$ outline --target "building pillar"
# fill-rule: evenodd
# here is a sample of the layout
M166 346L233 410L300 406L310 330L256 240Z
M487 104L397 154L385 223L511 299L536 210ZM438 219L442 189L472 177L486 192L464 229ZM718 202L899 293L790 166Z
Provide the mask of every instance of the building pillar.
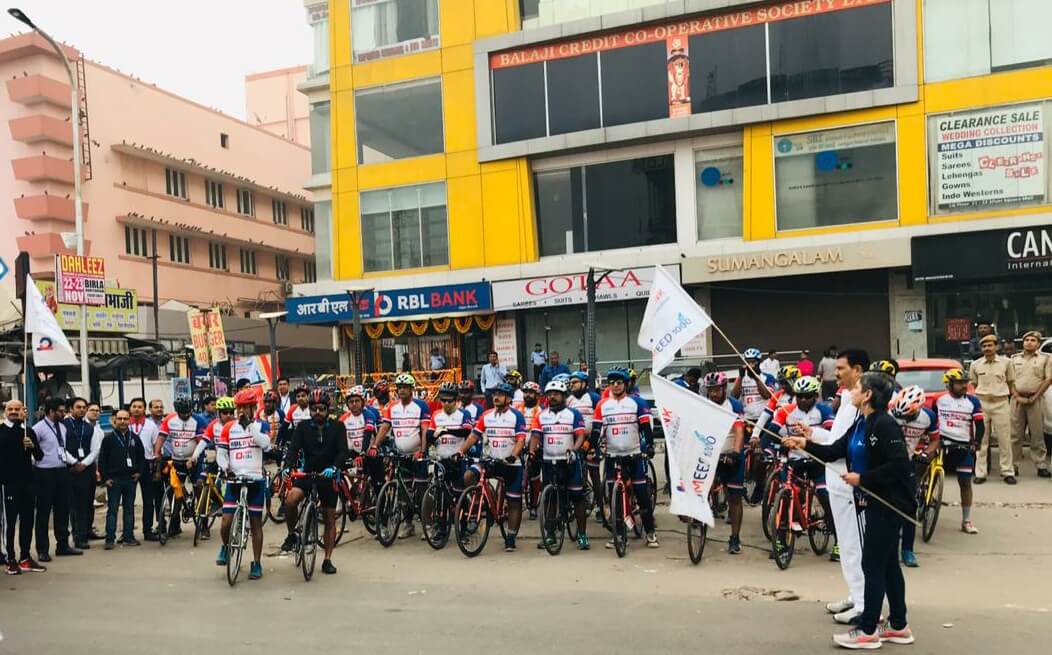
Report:
M913 282L908 269L892 269L888 271L889 277L888 291L889 295L890 327L890 344L891 355L897 359L917 359L928 357L928 340L927 329L928 321L925 282Z
M348 339L341 324L336 327L339 347L338 350L339 374L346 376L351 374L352 365L351 360L352 345L350 339Z

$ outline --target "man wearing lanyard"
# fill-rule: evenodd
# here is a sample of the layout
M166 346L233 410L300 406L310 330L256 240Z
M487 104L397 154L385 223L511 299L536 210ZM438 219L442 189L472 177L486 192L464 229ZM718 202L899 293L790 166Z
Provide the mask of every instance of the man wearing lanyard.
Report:
M51 515L54 510L54 533L56 540L56 556L81 555L83 551L69 546L69 503L71 492L68 466L75 464L77 460L66 448L67 430L62 421L66 411L66 400L59 398L48 398L45 403L45 416L32 427L39 444L39 453L34 452L34 493L36 500L36 543L39 561L50 562L48 528Z
M6 555L6 574L17 575L26 572L43 572L47 569L30 557L34 511L34 500L32 490L33 469L32 465L33 453L41 455L34 432L24 430L24 406L19 400L9 400L4 407L4 420L0 426L0 503L5 511L1 523L7 522L0 538L4 541L1 549ZM18 551L15 542L16 526L18 530Z
M154 422L146 417L146 401L142 398L133 398L128 407L130 417L128 428L141 442L145 453L144 466L138 481L142 497L142 524L145 541L158 541L154 526L158 511L163 500L163 482L154 479L156 462L155 447L155 440L158 434L158 429Z
M278 408L286 417L294 402L293 398L290 394L290 378L282 376L277 379Z
M141 441L128 430L130 416L128 410L121 409L113 414L113 431L103 439L98 460L103 483L108 491L108 507L106 523L105 550L112 550L115 545L118 508L123 507L123 519L122 542L127 548L141 545L134 537L134 506L136 481L141 479L145 461L145 453Z
M94 463L87 467L97 473L97 459L99 448L95 447L96 440L100 447L105 434L100 424L101 406L98 402L89 402L85 418L93 426L94 432L92 444L92 449L95 454ZM93 506L88 518L89 540L103 540L103 535L94 526L94 509L106 506L107 493L105 487L97 482L99 477L95 477L96 482L93 486Z
M64 421L67 436L66 443L66 450L74 461L70 470L70 476L73 533L75 548L86 549L91 548L88 542L92 514L94 513L93 503L95 478L95 463L101 441L101 430L86 420L88 403L85 399L78 397L71 400L71 414ZM98 430L99 438L95 438Z

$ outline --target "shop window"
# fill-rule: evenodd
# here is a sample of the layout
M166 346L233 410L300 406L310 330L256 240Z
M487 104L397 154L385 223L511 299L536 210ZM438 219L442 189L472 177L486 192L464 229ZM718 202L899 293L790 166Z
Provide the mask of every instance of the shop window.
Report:
M358 152L359 164L379 163L400 159L443 152L443 117L440 79L435 78L366 89L355 93L355 99Z
M599 77L597 70L598 55L593 55L547 62L547 82L549 109L549 134L561 134L600 127Z
M439 47L439 25L438 0L351 0L352 49L357 63L385 57L396 56Z
M331 139L330 102L312 103L309 116L311 145L311 168L314 175L325 173L331 171Z
M768 24L770 49L771 101L777 102L855 92L893 86L893 49L892 4L886 4L834 12Z
M448 264L448 245L445 183L423 185L365 192L361 196L362 240L365 272L399 270Z
M765 43L765 29L762 24L748 28L722 31L691 37L689 41L689 52L691 65L691 90L692 112L699 113L767 103L767 69Z
M610 126L669 117L667 70L667 53L665 41L639 46L609 50L602 53L601 58L603 125Z
M547 131L545 92L545 77L544 62L523 66L495 69L491 72L494 100L494 126L496 143L502 143L546 136Z
M676 242L675 186L672 154L637 159L588 165L556 171L537 173L535 177L536 201L542 256L636 247Z
M742 189L743 161L740 149L727 150L701 151L695 153L695 172L698 240L738 237L742 237L743 213L743 194Z
M895 128L894 122L774 137L775 159L777 224L780 231L874 221L897 219L897 182Z

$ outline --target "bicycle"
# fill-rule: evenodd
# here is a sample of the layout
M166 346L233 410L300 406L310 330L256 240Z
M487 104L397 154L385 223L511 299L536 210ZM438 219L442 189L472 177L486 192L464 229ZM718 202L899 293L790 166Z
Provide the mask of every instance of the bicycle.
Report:
M340 521L334 543L339 543L346 531L348 522L360 518L367 531L371 534L375 534L375 507L374 490L368 475L356 460L352 466L344 470L337 482L337 488L340 499L340 506L338 510L340 514Z
M287 471L279 466L279 467L271 477L268 486L266 515L276 524L281 524L285 522L284 506L288 490L292 487L291 480Z
M630 485L626 485L622 475L623 466L630 466L634 459L634 456L611 456L607 455L607 459L613 463L614 477L607 505L609 509L610 517L609 521L614 543L614 550L619 558L623 558L627 551L628 529L632 528L637 538L642 536L642 524L634 493L629 492Z
M921 536L924 543L928 543L934 535L941 509L945 474L944 467L944 450L953 446L941 445L929 463L918 485L917 520L922 524Z
M197 496L194 505L194 527L193 546L196 547L203 538L205 532L210 531L216 519L221 512L223 502L223 498L218 485L218 474L215 462L215 451L205 451L205 463L206 473L201 485L201 491Z
M567 532L572 539L576 539L577 527L574 503L570 501L567 481L570 474L569 467L574 464L575 459L552 462L554 471L554 479L542 489L539 503L540 509L538 516L543 547L552 556L558 555L562 548Z
M687 541L688 555L691 562L696 565L700 563L707 541L707 535L708 525L692 517L686 517L687 529ZM708 501L710 508L714 507L722 493L725 494L724 485L715 479L708 493Z
M378 492L375 512L376 534L377 540L385 547L390 547L397 538L398 530L403 521L411 521L415 507L412 491L404 479L405 468L402 464L414 462L414 458L401 455L389 455L385 457L386 480Z
M507 538L507 506L505 499L503 478L491 477L493 466L498 462L490 458L473 460L479 463L479 477L477 482L466 488L457 501L454 513L454 524L457 546L466 557L474 557L481 553L486 544L492 524L497 522L503 538Z
M172 460L166 460L160 469L160 476L163 483L162 500L157 512L158 529L157 533L159 545L164 546L170 538L177 534L174 530L174 526L178 526L178 522L189 523L195 519L195 515L193 511L194 503L192 486L183 485L178 472Z
M764 493L761 503L761 525L766 539L771 540L769 519L774 500L782 485L783 470L788 466L788 457L786 453L779 450L777 455L773 457L766 476L764 484Z
M244 551L250 547L249 534L249 520L247 503L249 484L259 481L248 478L240 477L229 477L226 483L240 486L237 504L233 512L227 547L226 575L228 583L231 587L235 585L240 572Z
M307 479L311 481L310 489L301 505L301 511L294 530L297 540L297 545L295 555L295 565L300 567L305 581L309 582L312 578L316 562L317 551L320 543L318 530L320 499L317 487L319 481L332 482L319 475L295 471L288 476L290 481L301 479Z
M421 522L426 542L435 550L440 550L447 544L453 527L454 507L456 502L453 489L446 477L446 469L439 459L432 459L433 465L427 486L421 501Z
M769 518L773 559L780 570L786 570L790 564L794 553L796 534L793 523L798 523L801 528L808 533L809 542L816 556L821 556L826 552L830 538L825 513L821 503L817 501L814 481L795 474L791 467L787 467L786 479L776 495Z

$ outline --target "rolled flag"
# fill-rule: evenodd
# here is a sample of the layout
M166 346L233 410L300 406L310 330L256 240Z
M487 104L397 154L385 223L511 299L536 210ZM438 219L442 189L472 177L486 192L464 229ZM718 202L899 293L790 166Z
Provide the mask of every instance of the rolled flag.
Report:
M26 280L27 299L26 303L25 330L32 335L32 352L34 364L39 367L68 366L78 366L79 361L70 343L61 329L54 315L31 277L27 275Z
M713 323L710 317L663 267L655 266L654 278L637 340L639 347L652 352L654 373L659 373L674 360L676 352Z

